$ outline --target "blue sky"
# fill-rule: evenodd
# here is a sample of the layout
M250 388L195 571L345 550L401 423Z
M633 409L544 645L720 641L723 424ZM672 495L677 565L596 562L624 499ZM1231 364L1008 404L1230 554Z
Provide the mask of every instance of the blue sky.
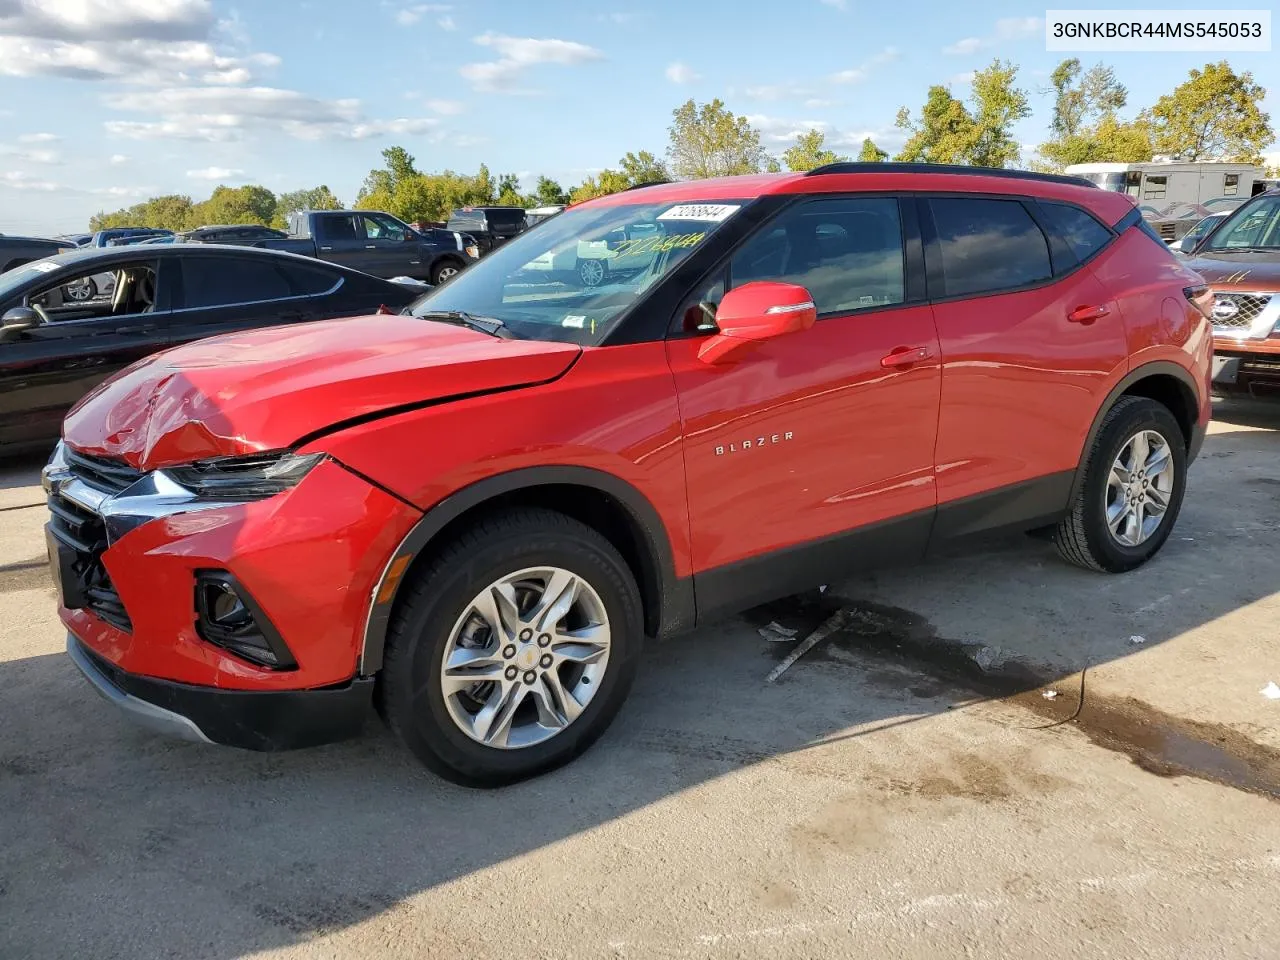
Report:
M707 0L471 0L428 4L389 0L0 0L0 233L51 233L83 228L89 215L159 193L182 192L201 200L218 183L259 182L278 192L325 182L347 203L386 145L405 145L424 169L474 170L481 161L497 172L545 173L570 186L631 150L664 151L672 109L691 96L701 102L719 96L762 129L768 148L779 154L806 127L821 126L837 149L853 152L866 134L891 151L903 140L893 121L899 105L918 109L930 84L949 83L957 96L967 96L967 75L999 56L1017 63L1036 112L1016 130L1021 143L1033 145L1045 137L1052 97L1041 92L1061 54L1046 53L1040 6L1006 0L980 6L953 2L873 3L863 0L737 0L732 4ZM1280 71L1271 54L1106 54L1129 91L1131 108L1144 106L1185 79L1188 69L1223 56L1266 86L1273 120L1280 125ZM1165 4L1160 10L1195 8L1195 4ZM1081 54L1086 65L1103 56Z

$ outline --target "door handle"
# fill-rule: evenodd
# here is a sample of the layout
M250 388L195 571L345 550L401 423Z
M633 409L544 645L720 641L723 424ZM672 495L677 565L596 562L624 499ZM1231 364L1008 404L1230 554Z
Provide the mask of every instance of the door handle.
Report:
M158 329L158 325L154 324L145 324L147 325L129 326L123 326L115 329L113 333L120 334L137 334L154 332Z
M933 351L929 346L912 348L902 347L895 350L881 359L880 365L885 368L901 367L928 360L933 356Z
M1082 305L1069 312L1067 317L1068 321L1088 325L1109 315L1109 308L1104 305Z
M365 250L374 250L378 248L375 244L365 245Z
M328 252L332 250L332 246L322 246L318 249L323 252Z

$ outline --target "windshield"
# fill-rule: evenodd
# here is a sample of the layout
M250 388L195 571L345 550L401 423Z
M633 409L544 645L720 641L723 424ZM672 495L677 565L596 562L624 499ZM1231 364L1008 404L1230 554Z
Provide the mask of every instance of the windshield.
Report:
M54 271L60 269L60 265L47 259L28 263L4 272L0 276L0 302L6 301L11 295L37 275Z
M1255 249L1272 250L1280 249L1280 196L1265 196L1239 209L1215 232L1206 245L1205 250L1224 252Z
M667 202L569 209L497 249L492 254L413 304L409 311L418 317L438 312L457 312L500 320L514 337L590 345L599 343L633 305L723 223L740 210L746 201L720 201L709 203Z

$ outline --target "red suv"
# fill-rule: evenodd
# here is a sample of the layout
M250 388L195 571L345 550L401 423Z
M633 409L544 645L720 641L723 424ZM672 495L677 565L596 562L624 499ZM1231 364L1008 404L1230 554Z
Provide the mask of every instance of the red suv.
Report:
M426 765L457 782L492 786L542 772L578 754L609 725L633 681L643 641L842 577L867 564L919 560L930 547L990 529L1049 529L1066 559L1095 571L1122 572L1146 562L1170 536L1209 417L1212 306L1200 277L1180 265L1127 199L1074 179L1000 170L888 164L835 164L811 172L655 185L581 204L513 240L402 312L215 337L151 357L116 375L73 409L44 478L52 514L47 534L71 656L100 692L148 725L193 739L263 749L310 745L357 733L372 703ZM584 281L581 260L604 261L604 276Z

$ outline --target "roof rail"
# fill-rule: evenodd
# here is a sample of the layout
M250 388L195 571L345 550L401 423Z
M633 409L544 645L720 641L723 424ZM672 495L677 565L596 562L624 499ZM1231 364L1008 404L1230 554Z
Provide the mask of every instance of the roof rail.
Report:
M655 180L634 184L624 189L622 192L654 186L672 183L674 181L663 179L665 180Z
M806 176L833 174L876 173L932 173L952 175L981 176L1059 183L1081 186L1096 187L1094 183L1081 177L1053 174L1006 168L990 168L967 165L908 162L836 162L815 168L807 172Z

